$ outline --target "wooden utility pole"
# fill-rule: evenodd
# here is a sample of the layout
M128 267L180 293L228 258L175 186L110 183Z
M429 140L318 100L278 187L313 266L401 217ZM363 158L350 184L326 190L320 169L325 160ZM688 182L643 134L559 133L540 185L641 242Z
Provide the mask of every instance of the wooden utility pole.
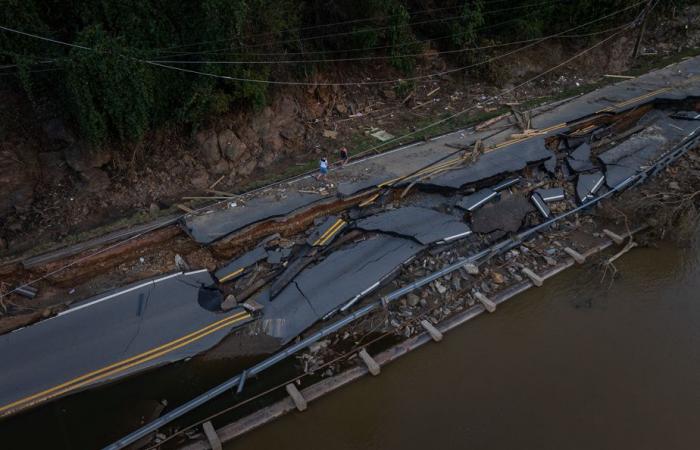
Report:
M642 11L641 23L639 27L639 32L635 44L633 52L633 58L637 58L641 50L641 45L647 22L649 14L656 4L658 2L654 0L649 0L643 12Z

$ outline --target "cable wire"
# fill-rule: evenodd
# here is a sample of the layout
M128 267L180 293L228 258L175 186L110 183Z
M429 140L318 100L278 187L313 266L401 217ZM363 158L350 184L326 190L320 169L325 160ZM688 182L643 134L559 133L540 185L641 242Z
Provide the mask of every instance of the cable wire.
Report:
M244 38L251 38L275 35L280 33L306 31L321 28L374 21L401 16L398 14L373 17L369 17L329 23L297 28L290 28L275 32L269 32L253 34L242 37ZM231 41L233 39L221 39L217 40L202 41L167 47L156 48L155 50L165 50L195 46L205 44ZM408 13L408 15L412 17L416 15L424 14L454 9L463 7L463 5L454 5L454 6L421 10ZM493 4L502 3L510 0L495 0L488 3Z
M244 65L267 64L288 64L311 63L347 62L354 61L383 60L401 58L423 57L426 53L413 53L411 54L389 55L348 58L315 59L311 60L279 60L245 61L199 60L151 60L149 61L165 64L200 64L223 65ZM497 48L520 44L524 44L540 40L542 37L474 47L462 48L431 53L429 56L453 54ZM604 30L583 34L558 36L560 38L579 38L602 34L617 30L627 26L626 24L620 26L614 27Z
M444 18L437 18L400 25L394 26L386 26L326 34L301 38L290 39L251 45L242 44L243 47L250 48L255 48L280 44L302 42L336 36L342 36L376 31L380 31L393 28L403 28L430 23L446 21L450 21L462 19L461 15ZM546 4L557 3L563 0L548 0L535 4L524 5L496 10L491 10L483 11L481 15L486 15L495 13L528 8L528 7L539 6ZM230 39L224 39L193 44L189 44L190 46L205 43L230 42L239 38L234 38ZM276 33L265 33L263 34L249 36L252 37L274 34ZM454 9L454 7L449 7L445 8L437 9L435 11L450 9ZM198 52L193 52L188 54L195 54ZM330 24L323 26L331 26Z
M156 229L173 224L185 217L190 213L180 215L162 223L155 224L134 235L84 256L39 277L29 281L7 292L0 295L1 299L21 289L32 285L49 277L64 271L73 266L92 257L104 253L134 240ZM356 159L370 152L374 152L383 147L409 137L458 117L476 108L472 106L445 118L403 135L374 146L353 156L352 159ZM621 30L613 35L606 38L593 46L588 48L566 61L524 82L493 97L492 100L499 98L548 73L601 45L626 30ZM240 195L251 194L286 183L291 183L307 177L316 172L310 171L246 192ZM94 51L88 47L63 42L0 26L2 30L13 32L62 45ZM567 33L582 27L618 14L644 3L641 1L590 22L567 30L562 33ZM224 202L218 201L192 210L196 213L204 211ZM629 27L637 23L637 18L627 26Z

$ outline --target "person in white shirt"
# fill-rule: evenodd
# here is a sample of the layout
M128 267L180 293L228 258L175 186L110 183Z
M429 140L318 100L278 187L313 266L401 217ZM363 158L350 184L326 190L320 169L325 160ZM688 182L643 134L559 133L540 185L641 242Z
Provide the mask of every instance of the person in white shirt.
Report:
M319 172L317 176L316 177L317 180L325 180L327 176L328 172L328 163L327 158L323 157L320 159L319 166Z

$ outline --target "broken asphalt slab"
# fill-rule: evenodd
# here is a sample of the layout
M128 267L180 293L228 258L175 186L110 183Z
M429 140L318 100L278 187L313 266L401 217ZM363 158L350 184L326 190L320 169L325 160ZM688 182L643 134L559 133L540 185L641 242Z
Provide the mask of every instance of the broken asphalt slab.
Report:
M591 160L591 146L587 143L583 143L577 147L574 151L571 152L567 158L568 165L573 172L585 172L597 168Z
M512 143L504 147L493 150L481 155L476 163L439 174L428 180L420 182L427 186L455 189L459 189L465 186L500 176L520 171L532 164L541 163L551 158L555 155L544 146L544 137L538 137Z
M465 223L453 216L441 213L431 209L411 206L399 208L380 213L357 221L354 227L367 231L378 231L411 238L422 244L426 245L441 241L451 241L468 235L472 232Z
M233 260L215 272L215 276L219 282L223 282L230 281L242 275L247 267L251 266L267 258L268 256L267 252L263 245L258 245L258 246L239 257Z
M234 328L248 321L251 316L240 307L226 313L216 312L222 298L220 292L206 288L214 282L206 270L187 273L178 273L143 282L80 302L56 316L25 328L0 336L0 352L3 356L3 367L0 379L0 416L11 414L36 404L102 383L111 381L157 366L191 357L214 346Z
M227 205L198 215L192 214L186 215L184 219L184 227L196 242L204 244L209 244L247 226L267 219L283 217L302 207L308 206L325 198L315 194L300 193L293 189L289 189L275 196L257 197L252 199L245 204L232 207Z
M633 135L622 143L599 155L598 159L605 165L607 187L613 188L655 160L667 150L679 142L699 126L691 121L670 119L663 111L652 111L639 120L641 125L648 124L642 131Z
M372 238L353 244L335 252L316 265L306 269L286 286L276 297L270 299L269 291L265 291L256 301L264 306L263 317L251 329L279 339L283 345L288 342L322 318L356 297L370 292L424 247L410 240L386 235L379 235Z

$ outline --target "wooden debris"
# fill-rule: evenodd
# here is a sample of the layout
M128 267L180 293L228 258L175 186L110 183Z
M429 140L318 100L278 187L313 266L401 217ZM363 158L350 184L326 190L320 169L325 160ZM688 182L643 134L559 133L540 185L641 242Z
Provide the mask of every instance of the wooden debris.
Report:
M478 131L485 129L507 117L511 114L507 113L492 118L475 126L475 130Z
M431 97L434 94L440 90L440 87L438 87L434 89L427 94L427 97Z
M223 175L219 177L214 183L209 186L209 190L214 189L225 177L225 175Z
M540 135L545 134L545 132L539 130L531 129L524 129L522 133L515 133L511 135L511 139L520 139L532 137Z
M196 211L182 204L176 204L176 207L181 210L189 214L196 214Z
M227 192L211 189L207 189L206 191L210 193L211 193L223 196L234 197L237 195L235 194Z
M182 199L187 200L207 200L226 199L232 199L235 197L231 196L185 196L187 197L182 197Z
M633 79L637 77L633 76L622 75L608 74L604 74L603 76L607 78L611 78L628 79Z

